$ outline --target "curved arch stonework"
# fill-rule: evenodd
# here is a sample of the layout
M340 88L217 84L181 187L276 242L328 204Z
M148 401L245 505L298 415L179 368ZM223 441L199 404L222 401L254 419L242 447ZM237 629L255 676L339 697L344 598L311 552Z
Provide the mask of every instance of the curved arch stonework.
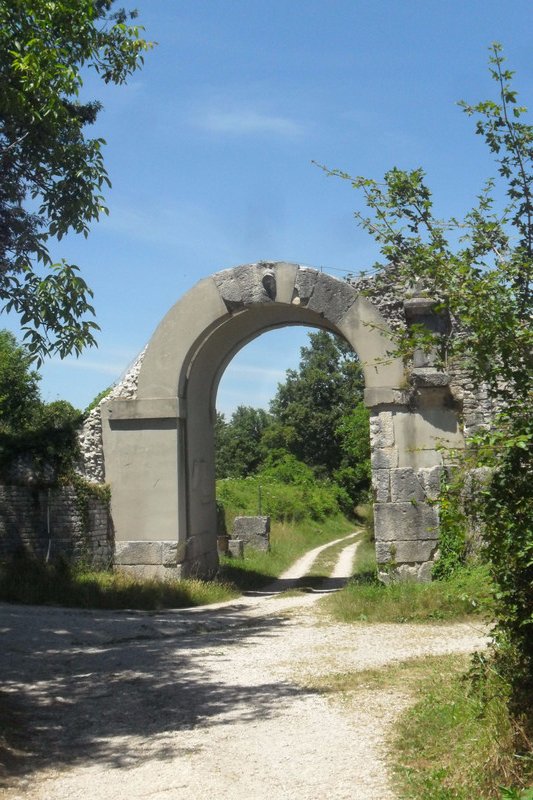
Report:
M420 353L410 376L399 358L389 355L394 349L390 328L378 309L352 285L311 268L283 262L264 262L227 269L201 281L170 309L151 338L140 367L135 398L115 398L101 404L105 477L111 488L113 520L116 540L115 564L144 574L173 575L208 575L218 566L213 431L217 385L229 361L244 345L267 330L288 325L305 325L325 329L343 337L360 357L365 377L365 401L371 412L371 437L377 557L385 576L391 572L421 580L428 580L438 544L438 510L436 504L443 464L442 446L460 448L463 443L457 415L450 401L447 375L432 368L431 358ZM431 326L430 301L418 297L409 301L409 315Z

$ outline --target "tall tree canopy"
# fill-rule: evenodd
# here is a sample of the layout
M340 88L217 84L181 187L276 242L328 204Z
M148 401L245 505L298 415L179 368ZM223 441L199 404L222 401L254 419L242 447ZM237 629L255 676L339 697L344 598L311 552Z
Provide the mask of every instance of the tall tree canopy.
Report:
M275 445L276 439L300 460L330 476L341 464L343 456L339 426L344 417L352 412L362 398L364 383L361 368L356 356L344 341L324 331L318 331L310 334L310 346L301 348L301 358L298 370L288 370L285 383L279 385L277 393L271 402L270 410L277 423L267 434Z
M75 264L54 263L48 247L51 237L59 240L69 232L88 234L90 224L106 211L102 192L110 183L102 157L103 138L87 138L84 128L94 122L101 107L97 101L81 102L79 98L84 70L91 69L106 83L122 84L143 62L143 54L151 45L140 36L142 29L131 23L137 12L111 11L113 0L0 0L0 299L4 308L19 315L28 353L39 361L47 354L58 353L61 357L95 343L92 294Z
M216 461L217 476L222 477L245 477L255 472L261 464L264 454L261 444L262 438L265 431L271 423L270 417L264 409L245 406L238 406L232 415L230 421L226 422L223 414L217 414L215 429Z

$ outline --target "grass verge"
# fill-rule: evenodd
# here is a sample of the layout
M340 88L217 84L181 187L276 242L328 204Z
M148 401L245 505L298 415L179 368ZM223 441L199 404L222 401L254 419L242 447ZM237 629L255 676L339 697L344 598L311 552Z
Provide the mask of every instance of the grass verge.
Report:
M451 658L448 672L441 670L437 676L431 668L416 687L417 701L399 721L393 746L395 765L394 771L398 782L401 798L418 798L422 800L495 800L503 797L519 799L533 778L533 758L516 752L517 732L509 716L506 703L507 687L498 675L492 674L480 689L468 674L461 674L455 659Z
M368 577L368 573L363 573L363 580L357 575L339 592L324 599L323 606L336 620L344 622L383 622L392 623L442 621L457 620L480 614L491 615L492 599L488 571L483 567L474 567L463 571L449 579L425 584L402 582L385 585Z
M27 556L19 556L0 566L0 600L28 604L42 604L101 609L128 609L157 610L165 608L182 608L229 600L239 595L238 589L226 583L215 581L210 582L191 579L162 581L154 580L139 580L125 574L105 571L92 571L77 567L72 567L62 562L47 564Z
M399 800L446 800L531 800L533 793L526 791L533 777L533 762L531 757L516 754L516 732L507 712L505 684L493 673L482 691L468 670L471 656L455 654L411 659L384 667L353 672L329 674L313 680L310 686L322 692L337 693L357 704L360 691L395 689L413 697L413 704L402 714L391 735L389 744L394 784Z
M493 605L492 591L488 570L483 566L473 566L460 571L450 579L423 584L411 582L394 582L386 585L378 581L374 545L367 530L357 551L353 578L343 589L321 601L323 609L337 620L343 622L385 622L390 623L442 621L458 620L481 614L491 617Z

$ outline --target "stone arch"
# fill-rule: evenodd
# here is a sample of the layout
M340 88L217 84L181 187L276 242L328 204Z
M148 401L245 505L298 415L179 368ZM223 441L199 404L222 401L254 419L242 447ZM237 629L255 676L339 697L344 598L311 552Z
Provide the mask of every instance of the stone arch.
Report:
M148 574L208 574L217 568L213 423L218 382L230 359L249 341L268 330L289 325L304 325L326 329L343 337L359 355L365 375L365 401L370 408L373 479L376 503L376 541L378 561L401 574L426 579L438 542L438 519L435 504L442 465L438 442L461 446L462 440L456 414L445 402L446 380L429 380L428 365L424 365L427 386L417 391L416 403L407 387L404 363L391 353L394 349L390 328L378 309L353 286L312 268L283 262L261 262L219 272L201 281L170 309L150 340L139 371L135 398L116 398L101 405L106 480L112 489L112 512L116 538L116 564Z

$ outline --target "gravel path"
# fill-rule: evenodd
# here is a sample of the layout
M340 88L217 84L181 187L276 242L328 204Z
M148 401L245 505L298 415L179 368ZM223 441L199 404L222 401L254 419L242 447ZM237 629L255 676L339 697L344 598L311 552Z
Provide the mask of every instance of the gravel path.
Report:
M470 651L484 646L485 634L471 625L350 625L326 623L315 606L320 591L289 597L275 594L299 577L294 569L267 592L215 607L159 613L139 612L106 612L0 605L0 668L4 677L1 710L20 733L11 740L9 767L12 777L0 794L6 800L134 800L182 800L205 796L238 800L315 800L320 793L330 800L384 800L395 797L387 776L385 738L393 722L410 701L400 691L360 691L354 704L309 688L307 678L386 664L419 655ZM349 538L330 579L338 582L349 575L357 543ZM309 570L313 559L299 568Z

